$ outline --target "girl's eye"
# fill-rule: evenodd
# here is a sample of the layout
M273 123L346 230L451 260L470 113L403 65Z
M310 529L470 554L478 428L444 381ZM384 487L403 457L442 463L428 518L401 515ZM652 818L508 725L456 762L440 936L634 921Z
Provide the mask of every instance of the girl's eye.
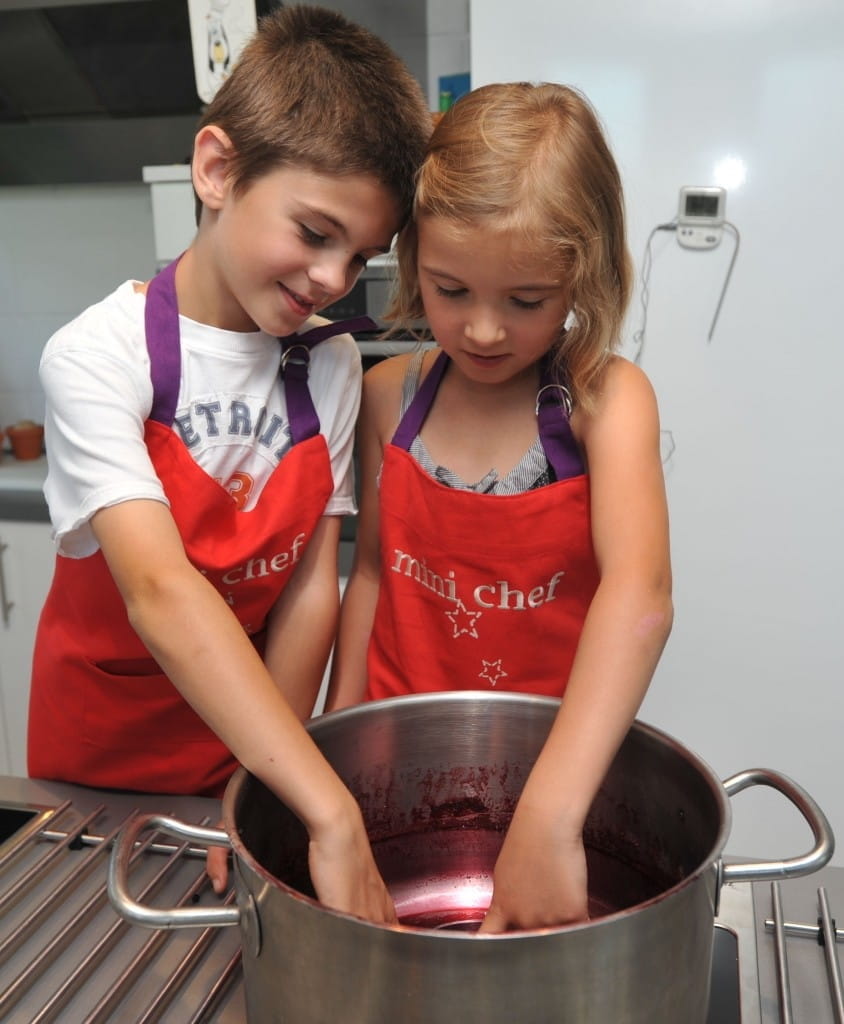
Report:
M448 289L438 284L435 284L435 289L437 294L445 298L453 299L458 298L465 294L465 289L461 288Z
M326 241L326 236L319 234L308 227L304 224L300 224L300 230L303 241L308 245L316 247L323 245Z
M544 299L534 300L530 301L521 299L517 297L513 296L511 301L517 308L525 310L536 310L541 309L544 303Z

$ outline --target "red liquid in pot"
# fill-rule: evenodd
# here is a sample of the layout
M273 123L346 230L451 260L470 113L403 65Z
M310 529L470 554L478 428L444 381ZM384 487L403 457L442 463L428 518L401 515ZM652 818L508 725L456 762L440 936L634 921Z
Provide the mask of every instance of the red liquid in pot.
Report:
M400 923L407 926L439 930L474 932L479 928L492 897L492 872L503 838L502 832L481 828L447 828L413 833L375 842L372 846L376 861L394 900ZM669 879L649 877L640 870L625 864L612 855L586 845L590 888L588 901L590 921L635 905L663 892L672 884Z

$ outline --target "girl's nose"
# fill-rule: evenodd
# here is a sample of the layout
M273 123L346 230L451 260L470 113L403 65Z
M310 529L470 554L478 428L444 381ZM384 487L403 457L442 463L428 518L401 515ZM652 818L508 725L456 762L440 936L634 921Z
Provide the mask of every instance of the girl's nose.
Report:
M467 339L478 345L490 345L502 341L505 336L504 327L498 318L490 312L480 310L473 313L467 320L464 333Z

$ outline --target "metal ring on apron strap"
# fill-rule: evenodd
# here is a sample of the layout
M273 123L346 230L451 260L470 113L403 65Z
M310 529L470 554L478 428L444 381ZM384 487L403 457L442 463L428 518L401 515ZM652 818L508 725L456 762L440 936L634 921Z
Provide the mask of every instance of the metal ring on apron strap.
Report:
M559 390L562 396L562 403L566 411L567 415L571 416L573 405L572 399L570 393L566 387L560 384L546 384L541 387L537 394L535 410L535 415L538 415L543 393L549 390Z
M280 367L282 374L285 369L293 354L296 350L300 350L305 354L293 360L294 362L308 366L310 357L310 350L307 345L299 344L295 344L288 348L282 353Z

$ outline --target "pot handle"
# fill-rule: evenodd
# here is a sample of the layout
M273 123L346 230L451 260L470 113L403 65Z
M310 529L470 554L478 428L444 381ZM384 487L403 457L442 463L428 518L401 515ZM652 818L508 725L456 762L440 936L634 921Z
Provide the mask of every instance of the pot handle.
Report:
M768 879L785 879L805 875L821 869L830 860L835 848L834 836L828 820L813 798L793 780L778 772L767 769L751 769L739 773L723 781L723 786L730 797L753 785L767 785L777 790L789 799L802 815L811 828L815 841L814 847L807 854L780 861L752 862L720 865L722 882L758 881Z
M148 906L135 900L129 892L128 881L129 862L139 836L145 831L154 830L166 833L180 839L198 842L202 846L231 846L228 834L221 830L187 824L167 816L152 814L135 815L118 835L110 855L108 874L108 895L115 910L124 918L132 923L150 928L161 929L237 925L241 921L238 907L193 907L161 908Z

